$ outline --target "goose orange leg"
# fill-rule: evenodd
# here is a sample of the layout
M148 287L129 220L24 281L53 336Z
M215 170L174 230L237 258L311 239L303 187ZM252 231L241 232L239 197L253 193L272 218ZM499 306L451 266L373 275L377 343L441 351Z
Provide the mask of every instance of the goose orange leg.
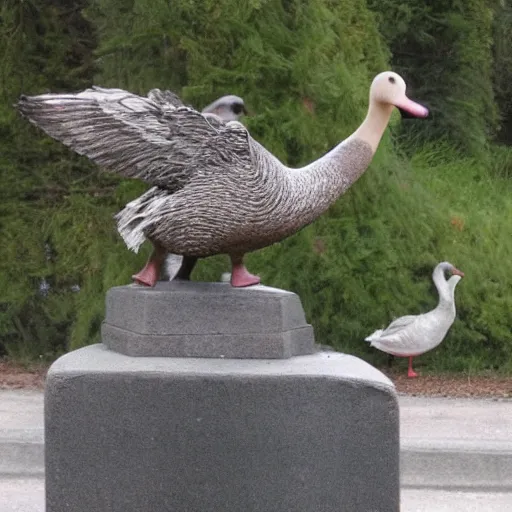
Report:
M164 262L166 255L166 251L154 244L154 249L148 261L143 269L131 278L138 284L151 287L154 287L159 278L162 264Z
M409 356L408 376L409 378L413 378L418 377L418 374L415 372L414 371L412 367L412 362L413 356Z
M231 255L232 268L231 279L231 285L234 287L245 287L258 284L260 283L260 277L255 275L250 274L246 268L243 263L243 256L235 255Z

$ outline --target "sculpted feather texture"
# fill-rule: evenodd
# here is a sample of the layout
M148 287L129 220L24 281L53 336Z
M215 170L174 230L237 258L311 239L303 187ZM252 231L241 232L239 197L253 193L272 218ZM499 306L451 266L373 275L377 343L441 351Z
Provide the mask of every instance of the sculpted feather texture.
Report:
M336 154L325 157L325 162L318 162L314 168L297 170L286 169L258 144L253 144L252 153L258 162L257 166L238 169L236 175L219 171L216 155L212 153L209 166L204 166L192 177L187 185L170 196L166 190L154 187L128 205L117 217L119 231L128 246L136 251L146 237L157 242L173 253L200 257L236 251L241 254L258 249L279 241L297 231L314 220L330 206L367 167L372 157L371 149L364 141L354 140L336 149ZM186 214L191 208L193 203L193 212L190 216Z
M367 168L386 127L394 105L407 109L415 115L425 117L429 111L405 97L405 82L393 72L379 74L372 84L368 116L356 132L320 159L300 169L289 169L251 137L239 121L225 121L213 113L203 114L183 105L174 93L152 90L146 99L118 89L93 88L77 94L50 94L21 98L18 107L22 114L48 134L107 169L126 177L142 179L154 186L144 194L130 203L116 216L120 233L129 248L137 251L146 238L152 242L156 251L145 268L135 277L138 282L152 285L156 282L164 251L193 258L225 253L231 255L233 266L232 283L235 287L259 283L259 278L248 273L242 262L243 255L282 240L313 221L356 181Z

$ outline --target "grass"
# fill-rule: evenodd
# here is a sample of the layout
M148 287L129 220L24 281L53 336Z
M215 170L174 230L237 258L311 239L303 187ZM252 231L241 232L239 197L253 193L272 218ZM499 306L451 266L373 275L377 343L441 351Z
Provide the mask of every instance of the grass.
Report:
M409 163L384 150L378 156L374 165L329 213L292 238L251 256L251 268L261 273L266 284L296 291L300 295L309 320L314 326L318 341L332 345L339 350L358 355L375 364L385 364L387 356L369 347L362 339L375 329L383 327L398 316L421 313L435 307L437 294L431 280L432 267L446 259L467 273L456 292L457 319L440 347L422 357L422 363L428 371L476 373L490 371L512 374L512 271L510 222L512 218L512 183L502 175L511 153L502 149L481 162L459 156L446 146L439 145L416 152Z
M431 280L432 269L439 261L448 260L467 274L456 290L457 318L443 343L435 350L421 357L422 369L432 372L485 372L512 373L512 251L510 224L512 217L512 184L509 173L512 151L500 147L482 161L466 158L443 145L426 147L416 152L410 160L398 157L387 137L367 173L330 210L310 226L281 243L249 255L247 261L250 270L260 274L265 284L295 291L301 298L308 320L314 325L317 341L359 356L378 366L386 365L387 356L364 343L365 336L399 316L424 312L436 306L437 294ZM89 204L82 195L72 195L46 221L58 259L51 269L57 292L46 300L34 296L35 309L20 310L21 317L33 319L33 329L26 333L26 343L3 341L9 356L26 360L40 358L98 341L106 290L112 286L130 282L131 273L148 257L149 245L138 256L128 252L115 232L114 222L107 219L126 202L126 184L120 184L112 205L99 198ZM199 263L194 279L218 280L222 272L229 269L228 258L221 256ZM68 290L77 281L82 291L75 295ZM78 230L74 221L78 210L83 228ZM72 275L68 275L71 261L80 263Z

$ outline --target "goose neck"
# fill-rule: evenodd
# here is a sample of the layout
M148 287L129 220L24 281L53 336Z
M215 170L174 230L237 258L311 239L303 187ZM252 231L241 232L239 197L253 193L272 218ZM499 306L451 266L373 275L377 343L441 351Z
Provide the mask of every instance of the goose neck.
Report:
M375 153L386 128L389 122L394 106L390 104L385 104L371 99L367 115L363 122L356 131L352 134L350 138L356 138L364 141L368 143L372 149L373 153Z
M438 308L451 308L454 303L454 295L453 290L451 290L446 279L445 278L443 269L436 269L433 276L433 280L438 292L439 296Z

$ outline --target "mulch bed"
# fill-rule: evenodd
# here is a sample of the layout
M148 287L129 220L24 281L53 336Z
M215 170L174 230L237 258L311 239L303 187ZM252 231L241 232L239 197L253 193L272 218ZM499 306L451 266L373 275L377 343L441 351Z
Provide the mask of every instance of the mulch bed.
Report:
M413 396L431 396L446 397L469 398L512 398L512 377L508 377L492 375L460 375L430 374L423 372L419 377L411 379L407 377L406 371L382 370L394 383L398 392L402 394Z
M0 389L35 389L40 390L44 389L44 385L45 377L49 367L49 364L42 364L32 363L27 365L8 361L4 359L0 359Z
M512 377L507 377L492 375L448 375L438 374L434 375L424 372L416 379L408 379L405 370L397 370L381 369L394 383L399 393L414 396L427 396L481 398L512 398ZM42 363L21 364L0 358L0 389L30 389L43 390L46 374L50 365Z

